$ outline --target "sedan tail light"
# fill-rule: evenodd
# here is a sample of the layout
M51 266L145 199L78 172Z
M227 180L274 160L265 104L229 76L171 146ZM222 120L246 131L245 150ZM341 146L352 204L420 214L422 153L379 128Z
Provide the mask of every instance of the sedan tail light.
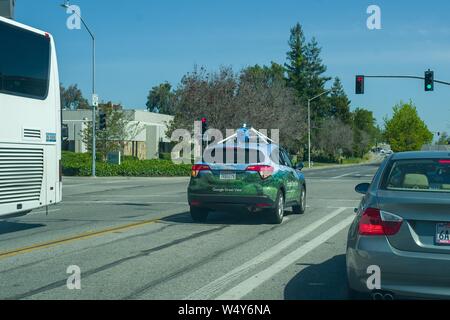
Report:
M196 177L199 175L200 171L209 171L211 170L209 166L207 165L194 165L192 168L191 176L195 178Z
M262 179L266 179L273 175L274 169L272 166L262 165L253 165L255 166L250 166L245 170L252 172L258 172L260 176Z
M391 236L397 234L400 229L404 219L394 214L385 212L378 209L371 208L367 208L362 215L359 224L359 234L362 235L374 236L381 235Z

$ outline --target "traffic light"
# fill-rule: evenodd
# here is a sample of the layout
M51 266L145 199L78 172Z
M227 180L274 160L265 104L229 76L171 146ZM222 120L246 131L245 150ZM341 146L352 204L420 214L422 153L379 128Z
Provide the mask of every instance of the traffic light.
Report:
M106 113L104 112L100 112L99 115L99 129L101 130L105 130L107 126L106 117Z
M364 85L365 79L364 75L357 75L356 78L356 94L364 94Z
M207 119L204 116L201 120L202 124L202 135L203 137L208 129Z
M425 72L425 92L434 91L434 72L429 70Z

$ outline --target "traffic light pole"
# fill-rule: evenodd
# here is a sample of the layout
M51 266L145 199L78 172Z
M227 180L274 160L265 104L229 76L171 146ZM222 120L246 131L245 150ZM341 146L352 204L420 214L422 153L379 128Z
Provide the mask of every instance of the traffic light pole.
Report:
M78 14L76 10L72 10L72 13L78 16L85 28L88 32L92 39L92 99L93 101L96 94L96 40L94 35L80 14ZM96 105L92 100L92 177L96 177ZM70 7L69 2L67 1L60 6L68 10Z

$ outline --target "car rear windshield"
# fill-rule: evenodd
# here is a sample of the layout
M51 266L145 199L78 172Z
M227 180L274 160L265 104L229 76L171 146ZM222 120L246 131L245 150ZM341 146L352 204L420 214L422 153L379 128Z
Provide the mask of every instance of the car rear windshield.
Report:
M227 147L222 148L215 148L210 151L212 152L205 152L205 162L209 163L226 164L255 164L264 163L265 157L263 152L255 148Z
M406 191L439 192L446 192L450 193L450 159L431 159L427 160L403 160L393 161L388 169L388 173L385 177L383 184L383 189L391 190Z
M44 99L47 97L49 77L50 57L50 39L42 35L1 22L0 23L0 92L8 94L40 99Z

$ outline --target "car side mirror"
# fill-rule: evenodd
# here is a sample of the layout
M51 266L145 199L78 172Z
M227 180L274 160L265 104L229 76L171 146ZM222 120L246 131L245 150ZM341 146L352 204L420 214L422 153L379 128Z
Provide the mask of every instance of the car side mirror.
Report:
M355 187L355 191L358 193L366 195L368 191L370 187L370 184L368 183L361 183L363 184L359 184Z
M295 169L301 171L304 167L304 163L302 162L300 162L295 165Z

